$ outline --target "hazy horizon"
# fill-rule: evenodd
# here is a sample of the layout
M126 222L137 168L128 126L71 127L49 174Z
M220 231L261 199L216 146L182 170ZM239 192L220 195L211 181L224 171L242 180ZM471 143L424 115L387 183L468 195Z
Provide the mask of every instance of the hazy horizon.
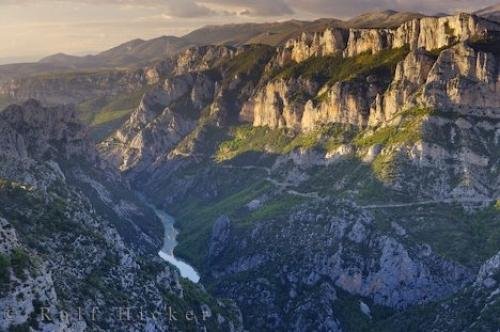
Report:
M186 0L30 0L0 0L0 65L19 62L33 62L50 55L60 53L75 55L95 54L136 38L145 40L167 35L181 36L205 25L216 25L233 23L266 22L273 22L293 19L310 20L327 17L346 19L366 12L388 10L420 12L426 14L445 12L451 13L459 11L471 12L495 4L495 1L487 0L472 1L458 0L445 0L438 2L431 0L414 1L408 0L389 1L385 0L368 1L364 0L255 0L206 0L200 1Z

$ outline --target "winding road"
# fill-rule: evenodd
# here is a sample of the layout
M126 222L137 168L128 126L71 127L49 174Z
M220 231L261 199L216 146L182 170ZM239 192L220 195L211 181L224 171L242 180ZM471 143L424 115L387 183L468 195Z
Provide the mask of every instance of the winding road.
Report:
M362 205L358 208L367 209L396 208L438 204L477 204L492 203L498 200L498 199L446 199L440 200L430 200L406 203L373 204L369 205ZM265 179L277 187L284 189L289 194L316 200L324 201L328 199L328 197L323 197L317 192L299 192L289 188L294 186L287 182L282 182L272 178L271 179L272 169L268 167L248 165L246 166L222 165L223 168L233 169L260 170L265 171L267 175Z

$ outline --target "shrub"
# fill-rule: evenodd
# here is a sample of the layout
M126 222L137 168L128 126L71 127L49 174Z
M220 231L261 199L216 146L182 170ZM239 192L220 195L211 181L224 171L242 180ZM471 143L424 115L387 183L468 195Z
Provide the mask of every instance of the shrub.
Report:
M7 256L0 254L0 292L1 292L5 289L9 282L10 278L10 271L9 273L10 262L9 258Z
M19 248L13 250L11 257L11 264L16 277L21 278L25 278L24 271L25 270L30 267L30 259L27 253L23 250Z

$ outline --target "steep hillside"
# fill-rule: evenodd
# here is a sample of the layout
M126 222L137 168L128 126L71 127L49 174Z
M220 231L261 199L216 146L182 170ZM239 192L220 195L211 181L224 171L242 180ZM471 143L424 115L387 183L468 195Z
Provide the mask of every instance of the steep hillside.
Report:
M321 31L305 32L279 47L257 45L234 48L218 61L204 61L206 51L190 52L190 69L165 75L161 65L154 70L157 82L123 126L100 146L100 153L124 173L136 188L175 215L180 233L176 253L197 267L214 293L236 299L250 330L316 330L341 331L414 329L424 326L442 331L493 327L497 322L491 311L479 312L490 301L496 309L496 256L499 252L500 194L498 131L500 118L498 24L472 15L415 18L392 28L368 29L329 27ZM470 307L471 314L459 319L447 318L465 312ZM466 298L477 293L476 302ZM448 304L462 302L456 309Z
M85 129L71 110L63 107L45 108L33 99L20 106L14 105L0 113L0 257L0 308L10 314L0 319L0 330L72 331L137 329L166 330L218 330L239 329L238 311L229 303L222 303L209 296L203 289L180 278L176 270L162 261L156 254L163 242L161 225L151 210L134 196L125 181L98 157ZM196 319L172 321L166 313L169 307L179 316L192 309ZM124 318L123 309L124 305L130 307L130 318Z
M490 6L475 12L476 15L481 16L494 21L500 22L500 5L496 5Z

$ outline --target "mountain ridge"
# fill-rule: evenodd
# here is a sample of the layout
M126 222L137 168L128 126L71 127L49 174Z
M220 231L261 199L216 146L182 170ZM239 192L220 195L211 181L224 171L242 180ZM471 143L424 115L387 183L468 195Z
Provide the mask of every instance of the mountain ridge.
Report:
M227 44L235 46L247 43L263 43L275 46L299 34L303 31L308 31L322 29L327 26L343 26L347 27L350 23L333 18L325 18L312 21L289 20L284 22L264 23L250 23L206 26L195 30L181 37L169 36L162 36L148 40L137 39L129 41L95 55L89 55L81 57L64 54L51 55L41 59L39 63L64 66L72 68L76 66L81 69L90 68L103 68L141 65L155 60L163 56L172 55L190 46L200 46L210 44ZM383 18L393 25L402 20L419 17L421 14L405 13L395 13L391 23L388 19L392 16L386 14ZM127 46L141 47L147 53L135 52L134 50L126 51ZM355 24L363 24L362 14L357 20ZM120 51L116 59L112 55L113 51ZM371 23L363 23L369 27ZM139 57L145 53L147 57ZM0 74L2 74L2 66L0 66ZM165 42L160 46L156 44ZM127 53L130 57L126 57Z
M327 27L366 28L395 27L408 20L426 16L418 13L387 11L377 11L379 12L366 13L345 21L333 18L326 18L309 21L292 20L283 22L265 23L250 23L223 25L211 25L197 29L181 37L169 36L162 36L148 40L137 39L123 43L117 46L94 55L76 56L60 53L48 56L33 64L5 65L0 66L0 82L17 77L56 71L89 70L131 67L136 68L166 56L171 56L190 47L211 44L226 44L236 46L248 43L262 43L274 46L282 44L288 40L297 37L303 32L315 32L323 30ZM16 74L17 68L22 68L21 74ZM476 12L480 15L485 10Z
M218 309L209 324L216 330L245 329L252 331L393 331L443 330L488 331L497 326L500 303L500 187L498 130L500 126L499 51L500 24L475 15L459 14L450 16L414 18L393 28L345 28L322 20L296 35L294 31L278 32L274 42L287 35L285 44L215 45L193 47L139 69L62 75L15 80L0 87L10 98L24 99L34 95L48 103L76 103L78 113L60 111L60 116L107 116L118 121L89 153L75 148L71 156L88 154L106 162L125 183L174 217L178 233L175 255L195 266L209 294L188 283L177 283L175 273L160 281L171 286L165 298L181 306L210 302ZM130 204L118 203L115 197L102 207L99 202L115 192L101 173L82 163L61 162L56 156L66 155L67 145L79 147L83 138L57 117L51 118L38 101L10 107L0 115L1 154L0 168L10 180L31 179L32 183L66 179L56 189L46 186L49 196L69 190L68 198L79 188L92 205L124 215L109 223L122 237L161 234L148 222L127 223ZM110 276L98 270L87 282L111 302L119 291L114 278L126 272L122 269ZM24 236L17 217L2 206L9 222ZM23 167L36 152L34 164L43 170L42 175ZM234 299L243 317L241 321L236 307L211 297ZM77 210L84 208L68 199L63 205ZM23 212L35 208L22 196ZM8 116L15 125L2 126L2 116ZM151 280L151 296L155 297L158 289ZM9 207L16 202L15 196L6 196ZM57 201L49 200L48 208L58 209ZM12 245L7 257L17 259ZM393 12L381 13L377 17L394 16ZM109 256L103 264L115 266ZM78 260L81 267L95 264ZM30 149L23 148L25 141L35 146ZM157 271L148 264L143 270ZM6 222L0 218L0 232Z

